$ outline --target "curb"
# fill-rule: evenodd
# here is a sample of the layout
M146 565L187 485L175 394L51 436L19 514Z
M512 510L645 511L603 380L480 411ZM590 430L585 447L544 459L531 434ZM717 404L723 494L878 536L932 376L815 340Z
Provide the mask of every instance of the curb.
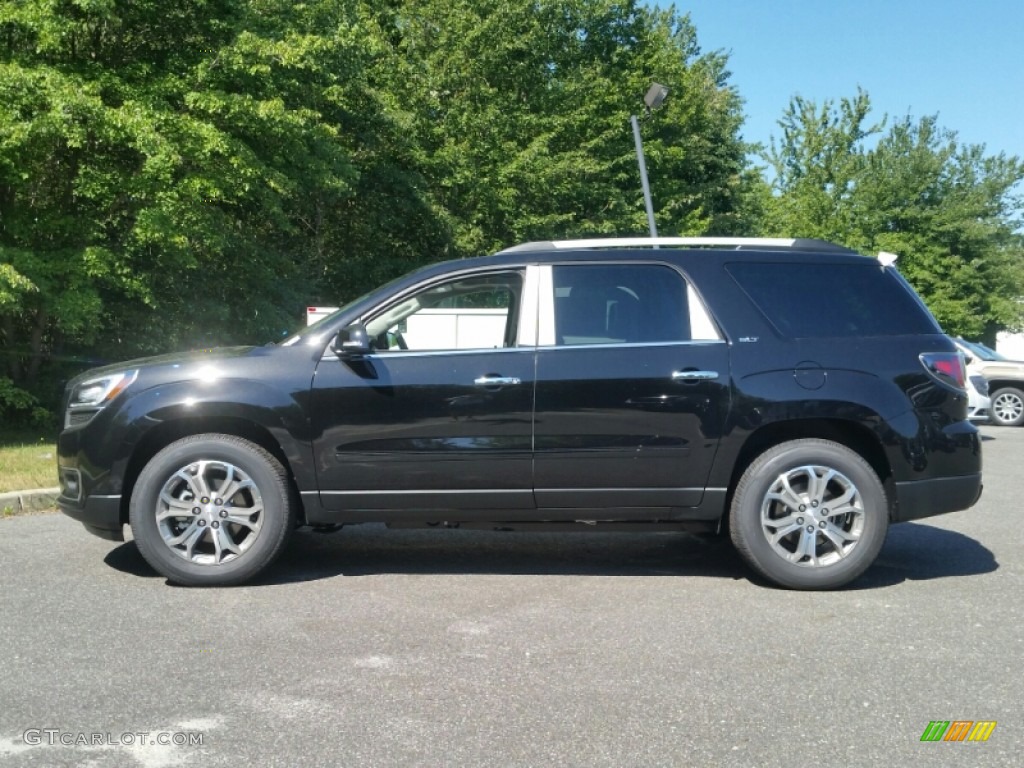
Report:
M58 487L53 488L35 489L19 491L0 493L0 513L16 514L50 509L55 507L60 491Z

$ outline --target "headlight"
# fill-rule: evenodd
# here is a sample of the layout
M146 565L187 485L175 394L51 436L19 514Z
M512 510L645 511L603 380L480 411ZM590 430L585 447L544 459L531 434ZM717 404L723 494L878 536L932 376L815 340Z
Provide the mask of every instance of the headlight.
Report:
M65 419L65 426L73 426L86 423L100 410L135 381L138 371L130 370L88 379L78 384L71 393Z

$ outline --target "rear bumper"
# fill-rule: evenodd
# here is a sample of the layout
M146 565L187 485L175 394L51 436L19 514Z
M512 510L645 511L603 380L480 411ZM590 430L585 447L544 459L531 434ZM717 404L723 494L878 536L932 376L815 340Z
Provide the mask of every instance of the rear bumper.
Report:
M982 476L979 472L971 475L947 477L896 483L896 503L892 516L892 522L903 522L966 509L976 503L982 492Z
M114 541L124 541L123 524L121 520L121 495L112 495L110 496L88 496L82 501L74 500L64 497L58 498L58 505L62 512L72 518L82 523L89 532L102 538Z

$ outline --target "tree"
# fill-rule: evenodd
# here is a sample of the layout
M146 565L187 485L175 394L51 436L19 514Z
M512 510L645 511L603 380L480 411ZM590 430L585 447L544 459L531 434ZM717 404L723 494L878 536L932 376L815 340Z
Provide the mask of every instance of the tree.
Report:
M159 0L25 0L0 6L0 369L7 404L23 403L26 389L54 403L67 359L74 366L185 347L264 342L292 326L308 301L338 303L417 265L447 257L478 255L522 240L647 230L628 119L653 79L669 85L674 95L643 127L659 225L664 233L724 233L750 224L739 218L747 189L739 96L728 86L724 55L702 53L688 17L620 0L381 0L319 0L207 0L168 4Z
M737 133L742 120L738 95L726 86L725 56L700 53L693 24L673 10L663 11L614 0L443 0L398 0L367 7L385 48L374 76L379 89L393 94L415 139L413 159L429 186L431 200L444 215L453 234L455 255L480 254L524 240L582 235L643 233L647 230L628 115L642 109L642 96L654 79L674 90L664 108L644 123L645 144L659 223L666 233L726 230L735 211L744 159Z
M861 90L855 98L818 105L795 97L781 120L782 138L765 156L774 171L774 195L766 205L766 229L772 234L830 239L868 253L883 250L899 254L898 267L920 293L947 332L992 339L998 329L1022 322L1020 299L1024 294L1024 241L1016 225L1022 208L1014 187L1024 179L1024 166L1018 158L986 154L983 146L961 145L953 132L940 128L934 115L916 120L907 116L886 127L887 120L869 123L870 98Z
M315 276L320 220L350 195L358 174L353 159L358 135L378 112L364 87L364 42L353 24L353 4L341 0L305 6L286 1L213 0L171 5L153 0L76 0L72 2L24 1L0 9L0 321L6 375L17 387L38 387L42 364L64 348L79 348L106 357L268 337L292 324Z

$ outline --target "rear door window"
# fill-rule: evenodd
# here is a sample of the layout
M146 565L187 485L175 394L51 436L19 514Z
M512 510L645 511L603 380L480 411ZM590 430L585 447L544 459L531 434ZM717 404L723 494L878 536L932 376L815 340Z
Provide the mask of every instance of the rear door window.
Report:
M575 264L552 267L555 344L562 346L606 344L619 345L680 342L695 339L718 339L717 333L702 304L679 273L667 266L651 264L613 265Z

